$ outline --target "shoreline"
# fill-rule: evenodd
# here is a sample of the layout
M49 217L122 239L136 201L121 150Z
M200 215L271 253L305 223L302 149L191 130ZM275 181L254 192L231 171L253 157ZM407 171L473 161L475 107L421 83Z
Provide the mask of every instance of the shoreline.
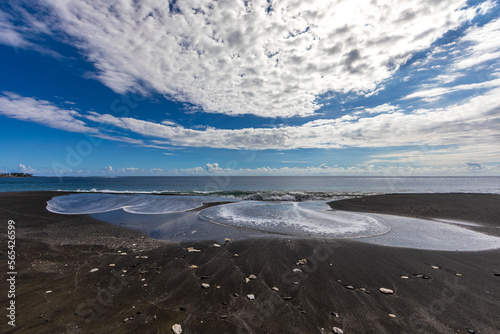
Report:
M222 247L213 247L213 241L198 241L177 243L151 239L140 232L96 220L86 215L58 215L45 210L45 202L54 196L68 194L59 192L0 193L0 215L5 222L9 219L16 221L18 264L16 329L9 328L5 319L0 326L2 332L122 333L127 332L171 333L172 324L179 323L186 333L216 332L239 333L330 333L333 326L343 329L345 333L388 333L400 332L419 333L466 332L470 329L478 333L493 333L498 325L495 315L498 311L500 276L500 249L477 252L450 252L397 248L366 244L353 240L332 240L280 237L256 238L223 242L224 235L217 239ZM383 198L368 197L334 202L333 206L355 207L360 213L377 207L385 213L417 214L422 217L435 212L448 219L468 218L497 231L500 223L493 218L500 194L485 201L484 194L459 195L455 194L407 194ZM377 291L381 287L392 289L395 294L387 295ZM1 250L0 261L7 262L6 250ZM295 265L299 259L307 259L307 265ZM258 277L245 284L245 279L253 274ZM188 247L199 249L198 253L187 252ZM463 207L466 199L472 202L471 207ZM209 289L202 289L201 283L210 283ZM2 238L6 240L6 229L3 223ZM254 294L255 300L248 299L246 294ZM415 274L428 276L429 280L420 278ZM7 291L4 278L1 287Z

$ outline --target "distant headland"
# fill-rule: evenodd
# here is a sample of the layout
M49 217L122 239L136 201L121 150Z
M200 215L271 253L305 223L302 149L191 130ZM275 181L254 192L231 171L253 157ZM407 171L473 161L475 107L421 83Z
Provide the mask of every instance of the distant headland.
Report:
M32 177L33 175L34 174L24 173L0 173L0 177Z

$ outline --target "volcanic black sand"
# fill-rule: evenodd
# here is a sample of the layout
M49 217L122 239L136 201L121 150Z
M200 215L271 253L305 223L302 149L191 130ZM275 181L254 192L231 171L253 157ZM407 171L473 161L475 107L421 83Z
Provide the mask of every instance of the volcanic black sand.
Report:
M224 235L213 241L185 243L171 243L151 239L138 232L95 220L85 215L61 215L48 212L45 208L47 201L61 192L0 193L1 247L2 277L0 283L0 301L4 314L0 326L2 333L171 333L173 324L180 324L184 333L331 333L334 326L347 333L500 333L500 275L500 249L477 252L443 252L378 246L351 240L330 240L275 237L224 242ZM500 225L500 196L472 194L422 194L418 195L388 195L360 198L330 203L334 209L362 211L447 219L456 219L485 224L487 232L497 236ZM8 287L6 279L7 257L7 220L16 221L16 328L7 325ZM393 294L384 294L379 291L381 287L393 290ZM201 252L188 252L187 247L193 247ZM305 264L296 264L302 259L308 260ZM257 277L245 282L251 274ZM253 293L255 301L246 297ZM204 289L202 283L210 284Z

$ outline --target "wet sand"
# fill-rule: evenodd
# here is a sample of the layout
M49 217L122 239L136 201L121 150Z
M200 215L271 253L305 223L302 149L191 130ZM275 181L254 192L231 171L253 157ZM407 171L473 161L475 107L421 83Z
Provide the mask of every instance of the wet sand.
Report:
M225 234L212 241L173 243L151 239L139 232L99 221L85 215L61 215L48 212L45 208L47 201L61 192L0 193L0 215L2 219L0 262L7 263L6 228L9 218L16 222L17 279L16 284L16 328L9 328L5 315L0 330L9 333L172 333L171 326L177 323L181 325L184 333L331 333L332 327L341 328L346 333L467 333L469 329L479 333L497 333L499 328L500 276L493 275L500 273L500 249L477 252L447 252L387 247L350 240L332 240L268 237L224 242ZM484 224L489 234L498 235L500 196L468 194L414 194L377 196L335 202L330 205L335 209L448 219L456 219ZM0 286L2 306L8 302L6 278L2 277ZM393 289L394 295L378 292L381 287ZM245 278L253 274L258 277L245 284ZM305 265L296 265L299 259L308 259ZM193 247L202 251L189 253L187 247ZM248 299L246 294L254 294L255 300ZM206 289L201 287L202 282L211 285ZM213 247L214 242L221 244L220 248Z

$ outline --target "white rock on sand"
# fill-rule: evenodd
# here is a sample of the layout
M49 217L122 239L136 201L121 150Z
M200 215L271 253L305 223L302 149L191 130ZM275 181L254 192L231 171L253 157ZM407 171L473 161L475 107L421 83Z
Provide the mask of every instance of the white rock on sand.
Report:
M393 294L394 292L393 290L386 288L382 288L378 289L381 290L379 291L385 294Z
M182 332L182 328L180 324L174 324L172 327L172 329L173 333L177 334L181 334Z

